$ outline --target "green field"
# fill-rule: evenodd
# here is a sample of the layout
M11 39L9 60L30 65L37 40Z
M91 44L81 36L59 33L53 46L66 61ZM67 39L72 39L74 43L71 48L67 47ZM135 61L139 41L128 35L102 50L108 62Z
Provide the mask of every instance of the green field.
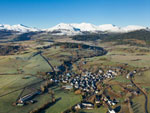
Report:
M0 113L12 113L13 110L13 113L27 113L32 110L36 108L36 107L40 107L44 103L51 101L51 95L49 94L44 94L36 97L33 99L37 101L37 102L33 104L24 106L23 107L13 106L12 103L15 102L17 97L21 91L22 90L15 92L1 98L0 99L1 103L0 101L0 108L4 108L2 109L1 109Z
M15 92L1 98L0 99L0 108L4 108L2 109L1 109L0 113L12 113L13 110L13 113L26 113L38 107L39 107L45 103L51 101L51 95L46 93L47 94L43 94L34 98L37 102L38 103L36 103L22 107L12 106L12 103L15 102L15 101L17 97L21 91L22 90ZM79 102L81 97L79 95L75 95L73 92L63 91L59 88L58 87L54 87L53 89L55 94L55 98L57 99L59 98L61 99L57 101L54 105L49 107L49 108L44 111L47 113L60 113L65 110L72 106L73 105Z
M126 78L123 76L118 76L114 78L114 82L115 81L123 83L130 83L130 80Z
M17 55L5 57L0 57L1 58L0 61L0 74L4 74L2 75L9 74L14 74L18 73L29 74L37 74L35 73L42 71L40 72L44 72L51 71L51 67L49 67L49 65L47 63L39 54L35 56L32 56L36 53L28 53L30 54L21 55Z
M150 106L149 108L150 104L150 93L148 93L148 111L150 111Z
M13 106L12 103L14 103L23 89L23 88L27 86L38 82L42 80L36 77L36 76L38 72L47 72L51 71L51 68L46 61L42 58L40 54L34 55L37 53L35 52L31 52L30 50L30 53L18 55L2 56L0 56L0 83L0 96L1 94L0 101L0 108L4 109L0 109L0 113L11 113L12 110L15 113L26 113L40 106L49 101L51 101L51 97L49 94L45 94L38 96L33 99L37 101L37 103L29 105L22 107ZM81 98L80 95L75 95L73 92L65 91L58 87L54 87L53 90L54 90L56 99L60 98L60 100L56 102L57 103L44 111L48 113L50 112L53 113L59 113L67 109L77 103L80 102ZM43 54L49 61L53 66L57 66L61 65L62 62L59 60L63 59L67 60L71 55L70 51L63 51L58 47L54 48L51 48L44 52ZM36 84L38 85L30 86L34 88L39 88L41 84ZM28 94L30 91L26 89L25 90L22 95ZM26 78L27 76L27 79L23 79ZM62 52L59 51L61 50Z
M80 103L81 97L80 95L75 95L73 92L64 90L58 87L57 87L53 88L53 89L55 93L55 98L57 99L61 99L59 100L52 106L45 110L46 113L60 113L66 110L72 106L78 103L79 101Z
M29 60L28 59L27 66L26 64L23 68L24 73L27 74L34 74L34 75L38 73L36 72L47 72L52 71L50 66L48 64L40 55L37 55L35 56Z
M31 77L27 79L23 79L24 75L0 75L0 83L1 81L0 88L0 95L2 95L10 92L24 87L37 82L41 81L42 80L38 78L33 76L29 76Z
M134 113L143 113L145 111L144 107L145 109L144 105L145 103L145 99L143 95L136 97L133 99L133 103L132 108Z
M139 75L138 77L138 74L135 78L135 81L138 83L150 83L150 71L148 71L150 70L146 71L143 73L141 74L143 75Z
M50 98L50 95L46 94L39 96L38 96L34 99L38 101L38 102L32 105L22 107L12 106L12 103L14 103L23 89L25 87L35 83L39 83L38 84L30 86L31 87L35 88L39 88L41 84L39 82L43 80L38 78L34 75L37 75L37 72L44 72L51 71L51 69L49 65L47 63L39 54L35 56L33 55L36 53L30 53L26 54L18 55L5 56L1 56L0 59L0 84L0 108L0 113L12 113L12 111L15 113L21 113L19 112L26 113L35 108L36 107L40 107L44 103L52 98ZM27 94L31 92L30 90L25 89L25 90L22 95L23 95Z
M84 109L86 110L80 110L79 113L107 113L108 109L103 107L100 107L100 108L88 110Z
M52 71L51 67L48 64L41 56L40 54L34 55L38 51L34 48L38 47L42 47L43 45L38 46L34 43L31 42L34 47L25 53L18 55L0 56L0 95L5 95L0 98L0 113L12 113L12 111L15 113L27 113L32 110L38 107L51 100L50 94L45 93L34 98L37 102L37 103L29 105L22 107L12 106L12 103L15 102L22 90L22 88L34 83L41 81L41 79L37 78L38 72L47 72ZM106 67L111 66L115 66L113 67L119 66L123 64L128 64L128 69L131 70L136 69L136 67L142 68L145 67L150 67L150 53L145 52L141 51L147 48L142 48L136 49L136 47L120 46L115 46L117 45L106 48L108 50L108 54L101 56L96 57L86 58L87 63L81 67L89 70L93 70L93 68L101 68L102 66ZM43 113L60 113L64 111L82 100L80 95L75 95L74 92L64 90L57 86L52 88L55 94L56 102L56 103L43 111ZM62 64L64 60L68 60L75 57L73 52L78 49L73 49L69 48L66 49L56 46L56 48L54 47L43 50L43 54L53 66L58 66ZM112 85L112 90L116 93L120 93L122 90L120 85L119 87L119 83L125 84L129 84L131 82L123 75L118 75L111 81L118 84ZM135 76L134 79L136 83L144 83L140 86L144 88L150 89L149 83L150 79L150 71L145 71L147 72L143 72L141 76L139 75ZM133 104L132 108L135 113L142 113L144 110L144 102L145 98L141 95L133 98ZM103 107L91 110L80 110L79 113L106 113L108 109ZM96 53L91 50L86 50L82 49L77 51L79 56L86 57L90 55ZM121 104L124 100L124 98L118 98ZM127 109L127 105L123 105L123 109ZM32 87L40 87L41 84L37 84L37 85ZM23 78L27 76L27 80ZM27 89L25 93L29 93Z

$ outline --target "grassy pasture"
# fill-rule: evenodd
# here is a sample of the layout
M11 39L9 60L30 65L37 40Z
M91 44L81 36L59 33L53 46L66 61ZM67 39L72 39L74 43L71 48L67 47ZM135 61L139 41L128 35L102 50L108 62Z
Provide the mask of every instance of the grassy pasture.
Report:
M36 108L37 107L39 107L45 103L49 101L51 101L51 96L48 94L44 94L36 97L33 99L39 102L33 104L22 107L12 106L12 103L16 101L17 96L20 94L21 90L20 90L16 92L15 92L3 97L4 98L0 98L0 108L4 108L0 110L0 113L12 113L13 110L13 113L27 113L32 110Z
M38 102L32 105L21 107L17 107L12 106L12 103L16 101L17 98L21 92L23 87L37 82L41 80L31 75L36 75L36 73L40 71L43 72L51 71L51 69L47 63L39 54L35 56L34 57L34 53L26 53L28 54L5 56L0 56L0 74L1 72L0 79L0 83L1 81L0 88L0 95L6 94L15 90L20 89L20 90L14 92L4 96L0 97L0 108L4 108L0 110L0 113L11 113L12 110L16 113L26 113L35 108L40 106L44 103L50 99L50 95L46 94L39 96L38 96L34 99L38 101ZM79 95L75 95L73 92L69 92L61 90L61 89L57 87L55 88L54 89L56 98L61 98L61 100L56 103L56 104L45 111L49 113L51 111L58 113L67 109L73 105L79 102L81 98ZM43 54L46 58L48 58L50 62L53 66L57 66L61 64L60 59L62 59L66 56L71 56L71 55L70 51L64 51L60 53L60 48L56 47L56 50L55 48L51 48ZM28 94L28 90L25 90L24 94ZM26 76L30 77L27 79L22 79ZM18 70L22 71L23 72L19 74ZM50 55L49 57L46 55ZM56 54L59 53L58 55Z
M23 68L23 71L27 74L35 74L39 71L40 72L46 72L51 71L51 68L47 63L40 55L37 55L35 56L29 60L28 59L27 66L26 64Z
M123 63L127 63L132 66L137 67L150 67L150 63L147 62L150 62L150 53L148 49L148 48L141 47L137 47L125 45L117 45L115 46L114 46L106 48L109 51L107 55L106 55L108 59L114 62Z
M39 71L44 72L51 71L51 67L49 67L49 65L47 63L39 54L35 56L32 55L35 53L27 53L29 54L22 55L6 56L1 56L0 59L0 74L13 74L20 73L19 71L21 71L21 73L25 74L36 74L38 71L41 72Z
M150 104L150 93L148 93L148 111L150 111L150 106L149 108Z
M31 110L36 107L41 105L46 102L49 98L51 96L47 95L39 96L35 98L38 102L30 106L26 106L22 108L15 106L17 107L12 106L12 103L16 101L17 98L22 90L22 88L27 86L38 82L42 80L34 76L30 76L34 74L35 74L39 71L49 71L50 69L49 65L43 59L40 55L33 56L34 53L29 53L27 54L19 55L1 56L0 57L0 84L0 96L1 94L0 101L0 113L12 113L12 111L15 113L21 113L19 112L26 113L30 111L28 110ZM23 78L27 76L29 77L26 79ZM21 70L21 72L17 71L20 70ZM26 91L25 93L27 93ZM3 95L5 96L2 96Z
M87 109L83 110L80 110L79 113L107 113L108 109L104 107L100 107L100 108L95 109L97 108L90 110L85 110Z
M135 82L140 83L150 83L150 70L147 70L149 71L145 71L142 75L139 75L135 76Z
M9 92L13 91L17 89L19 89L31 84L41 81L41 80L36 77L32 76L28 79L23 79L24 75L0 75L0 84L1 82L0 87L0 95L5 94Z
M30 111L28 110L31 110L37 106L39 106L48 99L49 99L50 96L46 95L36 97L35 100L39 101L38 102L32 105L27 106L23 107L12 106L12 103L15 102L19 95L23 89L22 88L28 85L30 85L37 82L41 81L41 80L33 76L30 76L28 75L29 78L27 79L23 79L24 75L0 75L0 83L1 81L0 88L0 95L5 95L1 97L0 98L0 113L12 113L12 110L15 113L21 113L19 112L26 113ZM18 91L15 91L16 90Z
M112 85L112 88L114 92L118 92L122 91L122 89L120 85Z
M118 76L114 78L114 81L117 81L123 83L130 83L130 80L125 78L124 76Z
M142 100L146 100L145 99L143 95L139 95L141 96L136 97L132 100L133 102L132 108L134 113L144 113L145 112L144 107L144 103L146 102Z
M0 97L0 108L3 108L1 112L0 113L11 113L11 111L14 111L16 113L21 113L19 112L26 113L30 111L30 110L35 109L35 108L40 106L44 103L51 99L49 94L45 94L37 97L33 99L38 101L38 102L34 104L22 107L16 107L12 106L12 103L15 102L16 99L19 95L22 90L20 90L10 94L3 97ZM73 105L79 102L81 97L78 95L76 95L72 92L65 91L59 88L60 87L55 87L51 89L53 89L55 93L55 97L58 98L62 98L58 102L46 110L45 112L49 113L50 112L59 113L67 109ZM36 81L36 77L32 77L28 79L22 79L23 76L19 75L8 75L7 78L6 78L5 74L2 78L2 75L0 80L2 81L7 79L8 85L4 81L3 83L3 87L1 86L2 89L6 89L6 91L11 91L16 89L27 85ZM12 77L14 76L14 78L12 81L11 77ZM10 82L11 81L13 82Z
M72 92L64 90L58 87L54 87L53 89L55 93L55 97L56 99L59 98L61 99L52 106L45 110L45 113L60 113L64 111L74 105L78 103L79 101L80 103L81 97L80 95L76 95Z
M130 113L129 109L127 104L122 104L121 107L121 111L119 112L124 113Z
M30 50L31 53L21 55L5 56L0 56L0 74L6 74L4 75L0 75L0 94L3 94L12 91L16 89L21 88L34 82L38 82L40 80L33 76L32 76L28 79L22 79L23 77L27 75L29 76L35 74L39 71L45 72L46 71L51 71L51 69L47 63L43 59L40 55L36 55L36 56L29 58L33 55L33 50ZM130 64L131 68L136 67L150 67L150 62L149 64L150 58L150 53L146 52L142 52L133 48L136 51L129 51L127 50L131 47L125 46L116 46L112 47L108 47L107 49L109 50L108 54L104 56L94 57L86 59L87 60L87 64L82 67L89 69L93 66L101 67L101 65L111 66L115 66L119 64L125 63ZM10 113L13 111L16 113L26 113L31 110L41 105L51 99L49 94L45 94L41 96L38 96L34 99L38 101L38 102L32 105L27 106L20 108L22 107L15 107L11 105L14 102L21 91L21 90L15 92L1 98L0 96L0 108L3 108L2 110L0 109L0 113ZM61 99L55 103L53 106L51 106L42 113L60 113L75 104L79 102L81 98L79 95L75 95L73 92L69 92L57 87L54 87L53 89L55 93L55 97ZM59 47L54 48L54 47L44 50L44 51L43 55L48 59L53 66L57 66L61 64L63 59L67 60L69 57L73 57L72 54L73 50L71 49L63 49ZM143 104L144 100L143 96L139 96L133 99L133 109L139 113L143 111ZM149 78L150 71L146 72L145 72L143 76L137 76L134 78L136 82L141 83L148 83L150 79ZM104 113L108 110L105 108L99 108L101 109L85 110L81 110L80 113L86 112L87 113ZM118 76L112 81L116 82L125 83L129 83L130 81L123 76ZM79 51L78 51L80 56L87 56L94 52L93 51L87 50L88 51L81 50ZM121 88L117 85L112 85L113 89L117 92L117 91L121 91ZM23 71L23 74L16 74L14 73L18 73L18 69ZM137 111L136 107L140 105L141 106ZM124 106L125 110L127 106ZM11 75L6 75L9 74Z
M18 65L17 64L21 63L20 60L15 60L17 59L13 56L0 56L0 74L8 74L17 73ZM22 63L23 65L23 62Z

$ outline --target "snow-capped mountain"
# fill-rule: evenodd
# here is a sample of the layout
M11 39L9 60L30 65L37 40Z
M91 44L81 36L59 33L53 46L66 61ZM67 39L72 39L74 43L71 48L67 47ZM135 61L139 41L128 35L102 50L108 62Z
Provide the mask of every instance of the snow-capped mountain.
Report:
M146 27L141 26L131 25L124 27L120 27L110 24L106 24L97 26L89 23L73 24L68 24L63 23L59 24L51 28L47 29L46 30L46 31L51 32L56 31L54 32L58 31L60 31L54 34L61 35L71 35L82 34L82 32L86 32L85 31L94 33L101 32L116 33L125 33L138 30L149 30L150 32L150 29Z
M129 32L139 30L143 30L141 29L145 30L143 29L147 30L150 28L141 26L133 25L129 25L127 26L122 28L123 31L125 32Z
M102 31L107 32L105 31L110 32L118 32L119 31L120 33L121 29L121 28L117 26L110 24L105 24L103 25L99 25L98 28L101 32Z
M70 24L61 23L51 28L45 30L49 32L54 32L58 31L58 33L56 34L63 35L74 35L82 33L81 32L79 28L76 28Z
M148 30L149 28L141 26L134 25L130 25L125 27L120 27L110 24L103 24L105 25L100 25L99 28L99 30L103 31L107 32L105 31L110 32L114 32L125 33L139 30Z
M70 24L75 28L81 29L79 30L82 31L86 31L90 32L97 31L98 30L98 26L92 25L94 24L86 23L83 23L79 24Z
M82 34L86 32L93 33L99 33L103 32L108 33L125 33L138 30L146 30L150 31L150 28L141 26L131 25L124 27L120 27L110 24L106 24L97 26L89 23L82 23L78 24L74 23L71 24L61 23L53 27L47 29L41 30L36 28L28 27L24 25L20 24L16 25L0 24L0 30L5 30L16 31L20 33L32 32L41 31L50 32L55 35L75 35Z
M28 27L24 25L20 24L15 25L1 24L0 25L0 30L5 30L16 31L22 33L29 32L33 31L31 32L39 31L39 29Z

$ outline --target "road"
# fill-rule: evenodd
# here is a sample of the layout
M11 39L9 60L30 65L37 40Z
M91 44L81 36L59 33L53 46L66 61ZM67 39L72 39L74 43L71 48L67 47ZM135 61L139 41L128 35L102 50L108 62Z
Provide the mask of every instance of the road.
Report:
M42 55L42 53L40 53L41 57L46 61L51 68L53 72L55 72L54 68L45 56Z
M142 92L145 98L145 113L149 113L148 110L148 98L146 93L135 83L134 82L132 77L130 77L130 80L133 85L141 92Z

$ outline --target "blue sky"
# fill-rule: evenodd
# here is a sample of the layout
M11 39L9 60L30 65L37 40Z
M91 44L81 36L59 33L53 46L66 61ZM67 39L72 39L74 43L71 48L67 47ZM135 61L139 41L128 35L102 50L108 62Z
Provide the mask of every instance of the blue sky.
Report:
M65 23L77 23L86 22L91 23L96 25L105 24L112 24L120 26L133 25L135 25L150 26L150 0L0 0L0 24L23 24L29 26L41 28L48 28L60 23L64 22Z

